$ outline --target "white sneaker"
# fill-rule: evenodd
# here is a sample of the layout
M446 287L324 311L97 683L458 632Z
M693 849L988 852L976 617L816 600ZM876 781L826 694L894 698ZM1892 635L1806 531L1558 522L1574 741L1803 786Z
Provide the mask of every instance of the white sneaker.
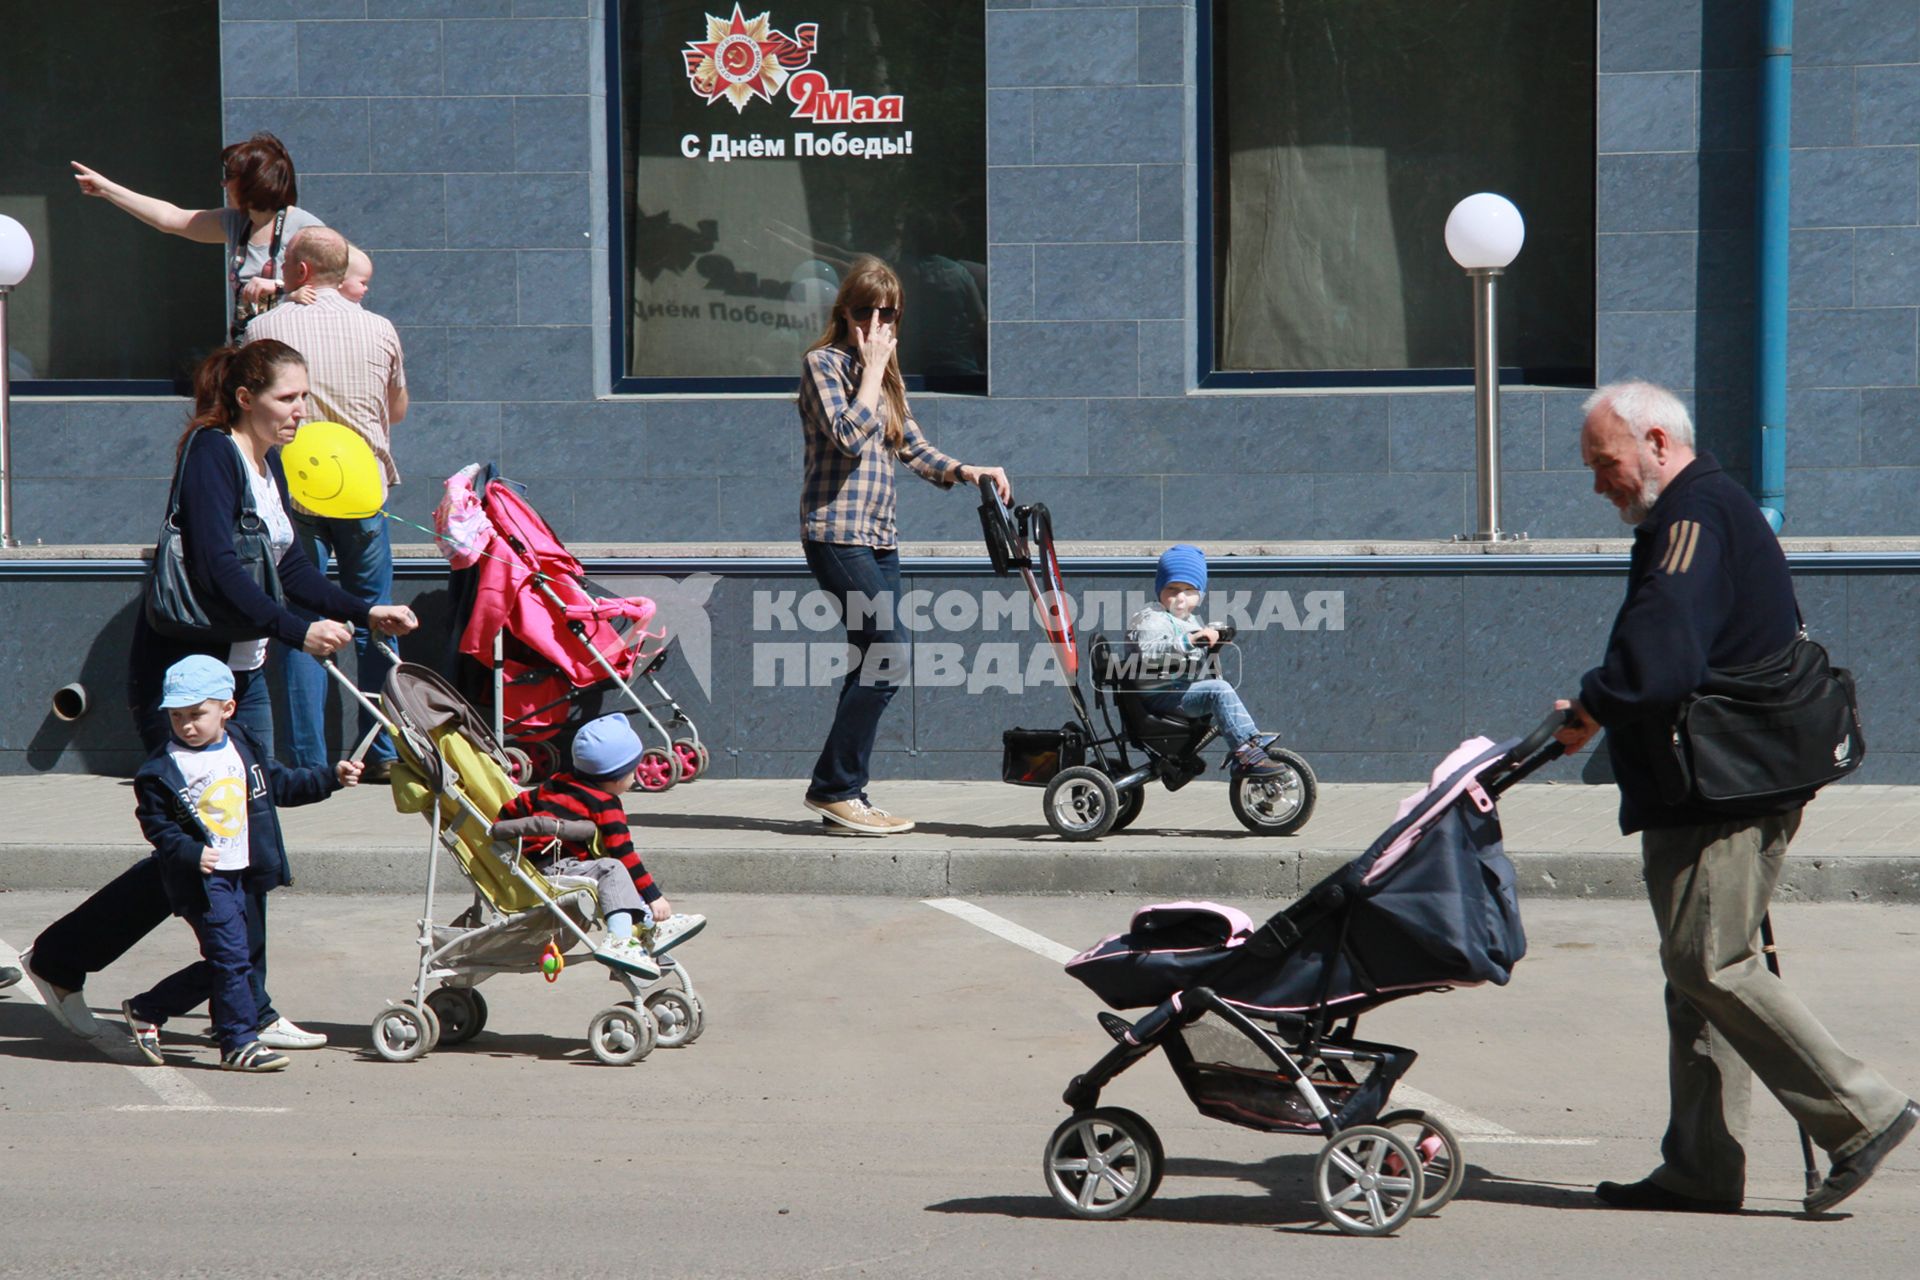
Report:
M636 935L623 939L608 939L596 950L596 954L624 970L642 977L648 981L658 980L662 971Z
M705 917L697 914L675 913L666 920L658 923L646 933L646 941L652 955L658 956L703 930L707 922Z
M321 1048L329 1042L326 1035L305 1030L283 1016L258 1031L258 1042L271 1049L284 1050L309 1050Z
M64 996L58 995L53 985L43 979L32 969L29 959L31 947L28 952L22 953L22 965L25 975L39 993L49 1014L66 1030L81 1038L94 1039L103 1032L104 1026L93 1017L81 990L70 991Z

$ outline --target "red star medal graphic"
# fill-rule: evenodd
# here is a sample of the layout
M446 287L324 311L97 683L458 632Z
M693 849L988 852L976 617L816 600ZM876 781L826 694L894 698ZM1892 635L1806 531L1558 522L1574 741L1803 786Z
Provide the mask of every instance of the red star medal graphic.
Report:
M707 40L689 43L684 52L691 87L710 105L724 96L741 113L751 98L772 102L791 72L781 55L796 45L790 38L772 30L768 12L748 21L737 3L729 20L707 16Z

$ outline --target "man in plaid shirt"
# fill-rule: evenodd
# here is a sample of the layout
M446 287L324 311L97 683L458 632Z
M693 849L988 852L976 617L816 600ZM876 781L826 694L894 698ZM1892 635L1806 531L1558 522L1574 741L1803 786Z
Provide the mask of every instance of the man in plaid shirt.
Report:
M905 672L910 647L894 616L901 583L897 548L895 459L942 488L990 477L1005 500L1012 495L1003 469L961 464L929 444L907 407L896 351L902 292L897 275L877 258L858 258L841 285L828 332L806 355L798 405L806 448L800 519L803 550L819 585L839 602L856 660L841 687L833 725L813 771L805 803L836 834L879 836L910 831L914 823L868 804L869 761L880 718Z

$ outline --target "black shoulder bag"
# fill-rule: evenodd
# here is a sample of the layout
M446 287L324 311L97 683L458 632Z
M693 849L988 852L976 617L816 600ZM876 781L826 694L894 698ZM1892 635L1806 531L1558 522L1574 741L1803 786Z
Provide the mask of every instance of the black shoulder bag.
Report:
M1734 810L1810 794L1856 769L1867 754L1851 672L1831 666L1826 650L1803 631L1785 649L1753 664L1709 672L1704 685L1680 704L1670 738L1676 780L1685 793L1671 798Z
M168 512L157 541L145 593L144 610L149 626L157 633L175 639L202 642L236 642L263 638L267 633L221 597L209 584L196 582L188 564L178 519L185 462L205 435L218 435L232 448L239 487L240 504L234 523L233 542L236 555L263 593L279 604L285 602L270 532L259 513L239 447L218 432L203 428L190 439L173 476Z

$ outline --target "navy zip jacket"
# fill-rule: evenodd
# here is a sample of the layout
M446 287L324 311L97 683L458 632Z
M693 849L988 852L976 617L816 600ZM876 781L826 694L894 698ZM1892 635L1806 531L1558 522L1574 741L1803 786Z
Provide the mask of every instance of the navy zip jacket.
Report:
M207 911L208 905L200 859L212 838L186 798L186 780L163 744L138 770L134 780L137 819L159 865L163 884L174 915ZM247 807L249 862L243 881L250 892L263 893L293 882L275 807L317 803L341 787L332 767L289 768L264 755L255 741L231 720L225 728L240 757L248 784Z
M1670 775L1671 741L1678 704L1705 682L1708 671L1754 662L1787 648L1799 630L1798 612L1788 567L1778 539L1749 493L1703 452L1672 479L1634 535L1626 597L1614 623L1603 663L1581 677L1580 704L1607 730L1606 741L1621 796L1620 826L1627 835L1643 829L1727 822L1728 812L1696 805L1666 803L1659 780ZM1805 802L1803 797L1782 800L1772 812L1788 812Z
M300 648L311 620L322 617L367 627L370 605L334 585L311 561L298 537L277 564L287 601L311 612L305 615L275 602L259 587L239 560L233 545L233 528L241 508L244 460L239 457L238 445L223 432L210 428L197 431L189 442L182 472L179 522L187 564L197 590L212 590L258 626L258 635ZM205 654L225 660L230 644L172 640L155 633L147 626L143 609L137 612L131 657L129 703L136 708L150 704L166 668L188 654ZM268 468L285 509L292 511L286 479L278 448L268 452Z

